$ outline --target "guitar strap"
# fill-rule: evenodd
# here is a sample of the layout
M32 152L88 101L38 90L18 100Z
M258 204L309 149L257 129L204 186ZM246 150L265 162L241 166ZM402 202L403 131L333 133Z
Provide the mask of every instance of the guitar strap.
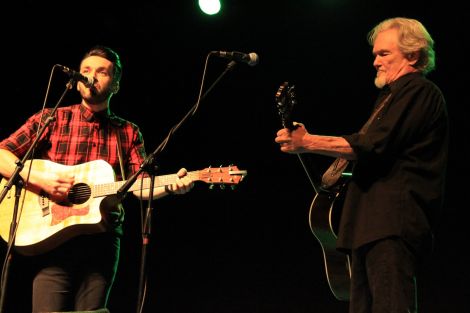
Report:
M116 133L118 156L120 165L120 169L122 177L122 180L126 180L126 176L125 172L124 167L122 152L122 147L120 134L119 129L115 128L114 129ZM125 212L123 208L121 203L120 202L117 206L117 218L116 216L116 212L112 212L112 210L111 209L108 215L112 216L109 220L114 222L115 225L123 223L125 215Z
M121 173L122 177L122 180L126 180L126 176L124 168L122 152L122 146L121 141L120 134L118 129L115 129L116 133L117 143L117 147L119 160Z
M322 177L321 184L321 188L325 190L328 190L334 186L338 181L341 177L343 172L345 171L349 164L349 160L346 159L341 157L337 157L325 172Z
M338 156L335 160L325 172L322 177L321 186L322 189L327 190L334 186L342 176L343 173L349 165L349 160ZM372 122L377 116L379 112L383 109L385 105L391 97L391 93L389 93L381 102L376 108L367 121L362 127L359 132L359 134L364 134L367 130Z

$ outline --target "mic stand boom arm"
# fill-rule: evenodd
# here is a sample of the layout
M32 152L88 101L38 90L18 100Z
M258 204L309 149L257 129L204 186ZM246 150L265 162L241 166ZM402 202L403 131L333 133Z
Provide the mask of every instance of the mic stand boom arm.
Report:
M191 109L182 119L179 123L172 127L169 133L163 142L150 154L145 159L137 172L135 173L117 190L116 195L118 201L120 201L124 198L128 191L137 179L143 172L147 172L150 176L150 186L147 207L144 217L142 233L142 246L139 285L136 312L141 313L142 312L145 298L144 293L146 281L147 268L146 264L148 247L150 240L149 236L151 233L151 219L154 181L155 177L155 173L157 168L156 163L156 155L163 150L171 136L172 136L189 117L194 115L200 103L227 72L233 69L236 64L236 61L232 61L227 64L225 69L211 85L204 94L199 96L197 102ZM202 91L203 84L201 88Z
M146 158L140 167L138 171L131 176L121 187L117 190L116 195L119 201L123 199L127 193L138 177L149 166L154 167L150 164L154 161L157 154L162 151L169 139L190 116L194 115L198 107L201 100L205 98L208 94L215 86L228 71L233 69L236 64L236 61L230 61L227 66L225 70L219 76L199 99L189 112L184 116L180 122L173 127L171 129L165 140ZM150 190L151 194L154 191Z

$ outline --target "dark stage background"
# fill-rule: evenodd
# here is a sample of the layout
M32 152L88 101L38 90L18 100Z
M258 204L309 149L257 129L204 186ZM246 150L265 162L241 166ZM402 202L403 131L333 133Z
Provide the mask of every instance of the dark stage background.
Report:
M193 191L183 196L168 197L154 203L153 224L148 259L148 279L145 312L178 313L276 313L347 312L347 303L338 301L331 294L326 283L321 246L309 230L308 213L314 193L297 158L280 152L273 138L281 125L273 98L281 82L288 81L296 86L298 103L292 117L303 122L312 133L337 135L357 130L367 117L377 91L374 86L371 49L366 42L366 34L376 23L388 17L405 16L420 19L436 40L437 70L428 76L440 86L447 99L452 133L446 205L437 234L435 254L427 259L420 281L420 313L469 312L468 264L465 183L468 172L468 125L466 112L468 81L466 73L469 15L460 2L442 1L368 1L361 0L225 1L220 16L208 17L199 12L196 1L144 2L76 2L61 6L21 0L10 4L0 22L2 37L2 123L0 137L5 137L42 106L52 66L57 63L77 69L82 54L95 43L109 45L121 53L124 69L121 90L112 100L112 110L140 125L150 153L164 140L171 127L178 123L196 102L207 54L212 50L255 52L261 57L256 67L239 64L221 80L201 103L198 111L174 135L163 152L157 156L161 174L175 173L182 165L190 170L234 164L248 171L248 176L233 190L208 189L208 184L198 182ZM125 199L127 211L121 263L109 305L111 313L136 312L140 258L140 209L138 201L130 197ZM13 258L7 291L7 313L29 312L30 308L30 259ZM53 107L64 90L67 77L61 72L53 76L47 106ZM227 60L210 57L205 80L206 89L224 71ZM313 167L322 170L330 160L319 157L309 157ZM74 90L66 95L63 105L79 100Z

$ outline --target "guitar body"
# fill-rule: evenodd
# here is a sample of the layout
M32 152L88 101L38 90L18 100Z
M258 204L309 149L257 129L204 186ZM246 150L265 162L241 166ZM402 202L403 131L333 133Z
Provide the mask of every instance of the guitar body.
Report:
M99 203L106 197L91 197L91 184L115 182L115 175L111 165L102 160L98 160L74 166L68 166L45 160L36 159L33 163L33 167L42 171L65 171L73 173L75 177L74 194L64 203L56 203L41 191L29 188L22 192L19 203L18 218L18 226L15 241L15 248L21 253L27 255L38 254L54 248L70 238L79 234L101 232L105 230ZM4 199L0 207L0 234L4 240L8 241L15 202L15 187L13 187ZM1 185L2 190L6 181L2 178Z
M341 191L336 192L321 192L316 194L311 204L309 214L309 222L310 228L316 239L320 242L323 253L325 270L329 286L334 296L339 300L345 301L349 300L350 278L350 266L349 257L345 254L336 250L337 231L339 226L344 195Z

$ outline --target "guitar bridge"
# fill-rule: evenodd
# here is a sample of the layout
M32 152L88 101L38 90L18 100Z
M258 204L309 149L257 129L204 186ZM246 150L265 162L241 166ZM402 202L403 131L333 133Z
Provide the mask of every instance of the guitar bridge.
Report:
M41 192L40 197L39 195L38 200L39 206L42 212L42 216L44 217L50 214L49 198L47 196L44 192Z

